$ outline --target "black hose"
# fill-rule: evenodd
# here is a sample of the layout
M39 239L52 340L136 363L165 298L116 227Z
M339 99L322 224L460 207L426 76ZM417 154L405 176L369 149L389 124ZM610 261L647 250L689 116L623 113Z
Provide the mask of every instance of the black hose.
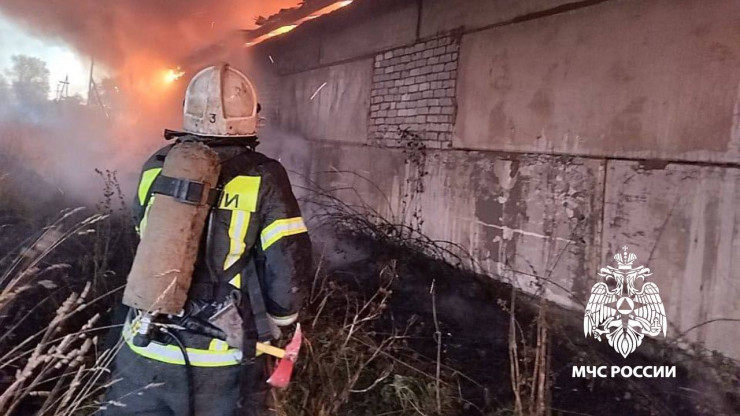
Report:
M186 380L188 387L188 405L189 409L188 414L190 416L194 416L195 402L192 369L190 361L185 346L177 335L166 328L162 328L161 331L171 337L177 345L182 353L185 364L186 376Z
M188 332L213 338L216 338L225 341L227 340L227 335L221 330L210 325L202 323L197 318L192 318L190 319L186 319L180 322L180 325L185 328Z

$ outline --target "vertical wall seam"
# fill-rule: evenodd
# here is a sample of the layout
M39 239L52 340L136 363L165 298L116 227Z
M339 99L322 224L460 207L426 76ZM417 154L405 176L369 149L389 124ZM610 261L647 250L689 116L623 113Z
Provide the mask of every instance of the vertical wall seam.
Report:
M377 58L373 58L369 63L371 65L370 72L371 76L368 78L370 95L367 100L366 107L367 116L366 121L365 138L364 143L367 145L371 145L372 135L371 127L373 122L371 117L372 115L372 91L374 74Z
M424 0L417 0L417 6L418 4L417 11L416 33L415 37L417 42L420 40L421 34L421 28L423 9L423 4Z
M601 193L602 192L600 229L598 237L599 241L599 247L597 264L596 268L601 263L605 252L605 240L606 226L605 222L606 218L607 190L608 182L609 166L610 158L604 158L604 172L602 176L602 181L603 181Z

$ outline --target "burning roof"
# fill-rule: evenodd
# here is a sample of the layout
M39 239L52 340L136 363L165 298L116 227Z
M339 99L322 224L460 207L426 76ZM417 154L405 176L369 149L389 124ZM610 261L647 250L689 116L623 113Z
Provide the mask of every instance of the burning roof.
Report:
M271 38L289 32L304 23L335 11L351 4L354 0L306 0L298 7L283 9L268 18L259 17L255 23L260 26L258 29L243 31L246 46L252 46Z

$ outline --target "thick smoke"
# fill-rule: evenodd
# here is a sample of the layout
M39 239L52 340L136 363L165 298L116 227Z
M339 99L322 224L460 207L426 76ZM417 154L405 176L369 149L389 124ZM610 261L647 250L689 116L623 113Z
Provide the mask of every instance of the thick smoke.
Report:
M213 1L191 0L128 0L108 1L86 0L3 0L0 4L0 10L8 16L26 24L34 33L45 36L62 38L87 56L92 56L116 70L145 65L142 59L150 59L164 63L174 64L195 50L211 44L234 30L253 28L256 16L273 14L283 7L291 7L297 5L298 0L225 0Z
M222 0L210 2L199 0L129 0L109 1L87 0L1 0L0 13L24 25L28 31L38 36L62 40L78 51L81 55L95 60L96 67L113 77L108 82L106 108L101 107L94 95L86 111L63 109L56 111L17 107L0 119L0 156L4 153L25 164L47 179L62 191L90 201L97 200L101 184L93 169L116 169L127 196L131 196L140 166L147 154L163 144L161 133L163 128L178 128L181 124L181 105L186 84L197 69L227 58L246 54L235 30L254 28L257 15L268 16L285 7L294 7L298 0ZM172 83L164 82L167 70L181 66L186 73L183 78ZM203 54L214 43L222 46L220 55ZM102 79L97 75L98 87L103 90Z

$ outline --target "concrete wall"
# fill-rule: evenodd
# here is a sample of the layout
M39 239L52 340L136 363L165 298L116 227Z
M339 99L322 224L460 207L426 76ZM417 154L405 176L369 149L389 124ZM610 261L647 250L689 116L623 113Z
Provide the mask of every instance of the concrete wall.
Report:
M365 143L367 134L368 110L370 103L370 79L372 75L372 61L367 59L312 70L285 76L282 80L278 111L280 125L309 139L360 142Z
M738 161L740 141L734 116L740 84L740 1L722 0L710 2L691 0L656 0L652 1L611 1L582 10L468 34L463 38L461 51L459 109L455 138L456 147L529 152L550 152L585 155L733 162Z
M639 264L648 263L653 272L652 278L660 287L673 333L716 318L738 317L740 310L740 275L737 270L739 265L740 233L740 169L733 168L672 164L657 169L634 161L609 161L604 206L603 256L617 252L620 242L629 243L639 256ZM721 351L731 351L737 356L737 323L717 322L700 328L690 334L689 339L705 343Z
M400 45L412 43L416 40L416 25L408 23L418 21L418 8L415 2L401 1L376 0L377 4L359 4L354 8L348 8L335 15L326 18L335 20L331 24L340 29L322 38L320 63L329 64L390 49ZM376 10L383 10L377 14ZM371 20L366 17L372 15Z
M421 20L419 26L420 36L425 37L432 36L462 28L468 31L478 30L482 28L505 24L514 20L519 20L548 10L561 9L570 4L577 4L582 2L575 0L471 0L466 1L434 0L423 0L422 5Z
M740 2L729 0L613 0L591 1L507 0L413 0L392 2L356 0L351 7L303 26L250 52L267 63L269 97L278 97L276 125L306 140L288 160L324 187L345 189L337 194L353 203L360 199L385 216L409 224L433 238L458 244L475 258L479 269L531 291L544 282L549 298L582 311L599 268L611 263L611 256L625 243L638 255L637 263L650 266L669 315L669 338L700 323L720 318L740 318L740 273L733 260L740 242L737 215L740 157ZM740 334L736 323L715 322L691 331L689 338L740 359ZM427 119L434 105L410 91L390 93L397 80L421 87L419 76L440 73L453 83L429 85L432 96L453 90L443 121ZM459 45L459 55L450 53L449 68L434 73L434 53L441 43ZM415 110L389 116L390 108ZM386 136L404 129L418 134ZM444 132L431 128L446 122Z

